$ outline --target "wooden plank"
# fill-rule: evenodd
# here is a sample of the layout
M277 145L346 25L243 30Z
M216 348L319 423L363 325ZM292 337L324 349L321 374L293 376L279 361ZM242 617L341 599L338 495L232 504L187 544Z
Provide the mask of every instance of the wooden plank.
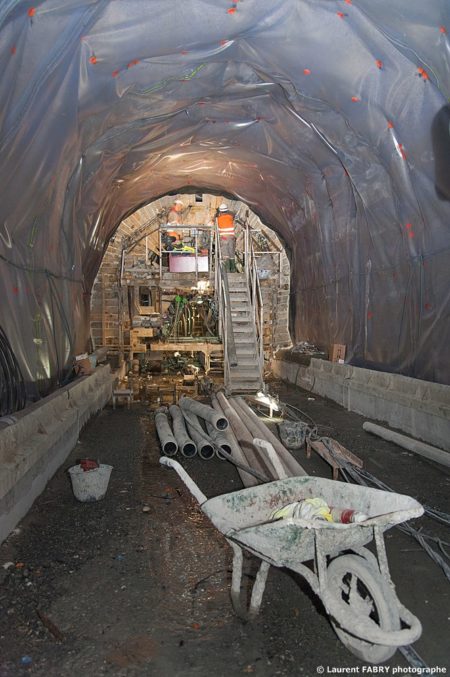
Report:
M132 338L135 337L145 337L149 338L153 337L155 333L155 329L150 327L141 327L137 328L134 328L130 329L130 334Z
M311 455L311 450L313 450L327 462L330 464L333 469L333 479L336 480L338 476L338 472L341 467L341 462L346 461L351 463L359 468L363 468L363 461L358 457L347 449L337 441L331 438L326 438L327 445L321 440L308 440L306 450L308 459ZM331 452L328 447L331 447Z
M223 345L215 343L195 342L153 342L150 347L151 351L160 351L201 352L209 354L216 351L223 355Z

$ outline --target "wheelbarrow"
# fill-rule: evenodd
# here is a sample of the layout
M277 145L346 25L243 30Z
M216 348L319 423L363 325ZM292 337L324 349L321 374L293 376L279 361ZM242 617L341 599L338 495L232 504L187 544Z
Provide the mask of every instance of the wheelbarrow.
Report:
M304 577L323 603L337 636L352 653L367 662L380 663L390 658L398 647L410 644L420 637L422 630L420 621L400 603L390 576L383 534L390 527L423 514L423 507L411 497L331 480L306 476L287 478L207 499L180 464L172 459L161 457L160 464L174 468L214 525L227 539L233 550L231 598L234 609L239 617L250 621L259 611L270 566L288 568ZM270 515L290 503L318 496L334 507L353 508L364 513L369 518L362 522L346 524L291 518L274 521ZM253 587L248 608L244 608L241 599L243 548L259 558L261 562ZM374 539L376 555L365 547Z

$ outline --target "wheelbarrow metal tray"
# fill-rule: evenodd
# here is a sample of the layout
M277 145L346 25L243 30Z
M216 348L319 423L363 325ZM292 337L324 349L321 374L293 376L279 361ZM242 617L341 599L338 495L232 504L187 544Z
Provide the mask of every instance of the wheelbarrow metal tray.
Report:
M358 548L373 540L373 526L381 527L383 531L398 523L420 516L423 512L422 506L411 497L331 480L303 476L289 478L245 489L213 498L203 503L202 510L219 530L231 539L276 565L294 568L296 563L314 558L315 530L321 529L320 543L325 554L334 555L347 548ZM313 497L322 497L330 506L355 509L368 515L368 519L361 523L339 524L318 520L289 519L270 521L271 514L276 510L290 503Z

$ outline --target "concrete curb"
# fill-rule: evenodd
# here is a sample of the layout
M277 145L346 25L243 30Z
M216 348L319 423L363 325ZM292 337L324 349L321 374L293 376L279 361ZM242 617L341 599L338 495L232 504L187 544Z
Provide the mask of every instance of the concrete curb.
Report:
M113 384L115 378L111 373L109 365L97 367L92 375L81 378L15 415L17 422L0 430L0 544L28 511L36 498L44 489L48 481L65 460L77 442L81 429L92 415L104 407L111 397Z
M450 451L450 386L443 385L390 373L370 370L313 358L309 367L288 361L284 355L282 359L273 359L272 366L274 375L285 381L333 400L348 410L385 423L414 437L446 451Z

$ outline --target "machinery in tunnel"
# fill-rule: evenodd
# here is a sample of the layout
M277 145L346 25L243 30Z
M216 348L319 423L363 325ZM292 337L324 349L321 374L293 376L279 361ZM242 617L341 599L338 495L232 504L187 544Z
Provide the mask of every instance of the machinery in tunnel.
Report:
M224 334L231 333L244 350L239 368L247 371L250 383L254 375L251 371L253 354L260 353L266 366L278 349L292 345L288 328L288 312L290 269L286 251L274 232L268 227L244 204L219 195L186 192L180 195L167 196L143 207L122 222L106 252L94 284L91 305L91 336L93 347L106 351L112 364L117 366L125 360L127 374L182 371L195 362L197 371L224 377L226 388L232 389L226 366L229 358ZM219 252L219 236L215 216L218 208L226 199L229 204L235 226L235 273L229 278L242 278L235 300L231 300L232 289L225 297ZM251 265L255 270L254 284L261 302L259 311L252 307L250 289L247 297L244 293L244 280L251 276ZM255 344L241 335L245 317L261 325ZM182 205L178 225L167 224L172 204ZM231 304L231 327L224 307ZM145 390L145 382L140 384L140 390Z
M106 0L96 3L74 0L68 9L55 0L42 0L36 4L8 1L0 9L2 79L0 86L3 105L0 127L2 199L0 203L0 323L21 374L15 386L33 401L63 383L73 356L89 350L91 291L109 242L121 222L143 205L170 193L194 189L225 194L248 205L289 246L292 342L311 341L323 349L332 344L347 345L347 363L450 384L449 362L445 357L449 342L449 212L447 167L449 72L448 60L450 20L447 1L439 0L428 8L417 2L334 2L313 3L307 0L183 3L179 15L157 0L144 4L135 0Z

